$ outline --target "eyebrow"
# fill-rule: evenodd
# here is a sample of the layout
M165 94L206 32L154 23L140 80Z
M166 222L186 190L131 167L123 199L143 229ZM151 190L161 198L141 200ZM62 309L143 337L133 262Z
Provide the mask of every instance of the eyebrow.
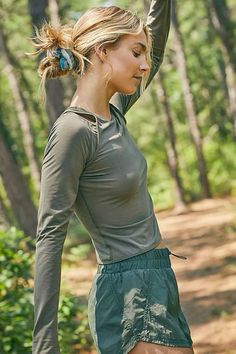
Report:
M136 44L140 45L145 52L147 51L147 47L141 42L135 42L134 45L138 45Z

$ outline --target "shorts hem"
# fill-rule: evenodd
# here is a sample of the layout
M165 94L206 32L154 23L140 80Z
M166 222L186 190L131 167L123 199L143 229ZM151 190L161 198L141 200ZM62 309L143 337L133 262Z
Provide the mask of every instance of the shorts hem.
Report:
M147 339L147 336L136 336L138 337L133 337L129 344L125 346L121 352L118 354L128 354L135 346L138 341L143 341L148 343L159 344L164 346L173 347L192 348L192 342L185 340L176 340L172 339L167 341L167 340L156 337L148 337Z

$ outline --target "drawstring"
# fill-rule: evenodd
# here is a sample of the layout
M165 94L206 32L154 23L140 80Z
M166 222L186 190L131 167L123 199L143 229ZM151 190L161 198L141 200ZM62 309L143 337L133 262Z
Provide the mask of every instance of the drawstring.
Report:
M187 258L187 257L175 254L170 251L169 250L170 254L172 254L174 256L184 260L188 259Z

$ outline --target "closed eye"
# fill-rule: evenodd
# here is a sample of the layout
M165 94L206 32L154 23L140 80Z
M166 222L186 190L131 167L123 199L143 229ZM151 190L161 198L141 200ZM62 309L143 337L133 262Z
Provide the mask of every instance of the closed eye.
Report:
M133 51L133 55L136 57L139 57L141 54Z

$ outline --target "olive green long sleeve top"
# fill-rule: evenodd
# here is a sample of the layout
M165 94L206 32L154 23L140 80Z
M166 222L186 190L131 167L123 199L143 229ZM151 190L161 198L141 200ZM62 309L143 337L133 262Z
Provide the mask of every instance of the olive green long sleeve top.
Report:
M152 200L147 188L147 162L130 135L126 126L124 115L139 97L139 89L132 95L126 96L118 93L113 96L110 105L111 121L107 121L97 115L82 108L71 107L64 111L54 124L50 132L44 153L41 176L41 186L38 213L34 283L34 318L33 341L33 354L59 354L58 331L57 317L61 277L61 257L69 221L74 212L89 232L96 254L98 263L110 263L125 259L147 251L156 246L160 241L160 234L156 218L154 214ZM150 82L157 72L163 59L164 51L169 31L170 21L170 6L171 0L153 0L148 14L147 23L151 30L153 41L152 65L146 87Z

